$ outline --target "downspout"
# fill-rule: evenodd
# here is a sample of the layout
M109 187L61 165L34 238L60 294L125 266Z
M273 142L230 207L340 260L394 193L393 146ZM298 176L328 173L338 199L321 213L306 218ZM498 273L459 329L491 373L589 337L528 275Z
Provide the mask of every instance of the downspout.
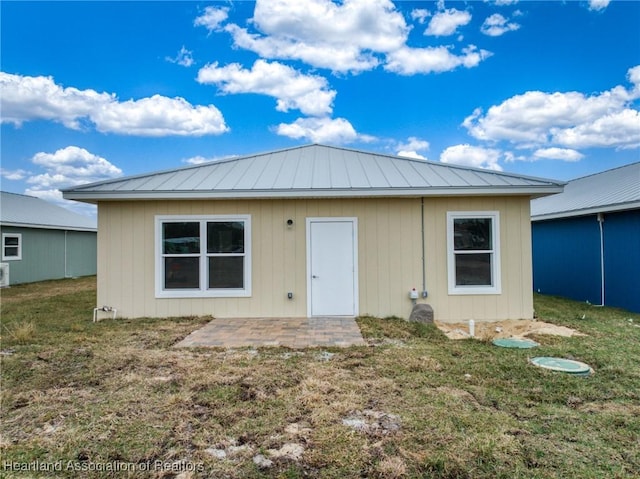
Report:
M423 298L427 298L426 279L426 269L425 246L425 229L424 206L424 197L421 197L421 236L422 258L422 290L421 295Z
M67 230L65 230L64 233L64 278L68 278L67 259Z
M601 278L601 304L594 306L605 306L605 280L604 257L604 236L603 227L604 219L604 215L602 212L597 214L597 220L599 224L600 244L600 256Z

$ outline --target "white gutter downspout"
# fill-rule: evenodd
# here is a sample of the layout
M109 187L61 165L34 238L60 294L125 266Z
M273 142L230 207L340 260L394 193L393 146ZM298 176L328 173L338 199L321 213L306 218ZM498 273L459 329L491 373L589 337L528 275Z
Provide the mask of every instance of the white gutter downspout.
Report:
M600 242L600 256L601 278L601 304L596 306L605 306L605 280L604 257L604 234L603 229L604 217L604 213L601 212L597 214L597 220L599 224Z
M426 269L425 246L425 229L424 206L424 197L421 197L421 236L422 258L422 290L421 295L424 299L428 295L426 287Z

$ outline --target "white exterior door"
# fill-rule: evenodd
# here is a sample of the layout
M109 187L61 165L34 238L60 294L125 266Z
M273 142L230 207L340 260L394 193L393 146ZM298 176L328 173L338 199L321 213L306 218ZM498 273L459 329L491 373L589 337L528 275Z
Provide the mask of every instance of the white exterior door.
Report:
M356 316L358 312L357 261L357 218L307 218L307 246L308 316Z

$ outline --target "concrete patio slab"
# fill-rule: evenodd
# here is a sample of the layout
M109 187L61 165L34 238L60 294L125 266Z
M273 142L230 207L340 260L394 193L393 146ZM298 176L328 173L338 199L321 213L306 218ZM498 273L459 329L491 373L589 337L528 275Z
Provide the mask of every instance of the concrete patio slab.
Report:
M246 347L287 347L291 348L328 347L346 347L354 345L366 345L356 322L353 318L316 317L312 318L244 318L214 319L203 327L193 332L173 347L221 347L225 348Z

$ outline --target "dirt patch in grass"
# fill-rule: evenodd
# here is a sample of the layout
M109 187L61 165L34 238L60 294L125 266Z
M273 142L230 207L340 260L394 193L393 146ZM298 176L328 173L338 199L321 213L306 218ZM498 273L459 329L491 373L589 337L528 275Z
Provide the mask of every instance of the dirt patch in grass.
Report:
M487 322L475 322L475 337L482 340L492 340L498 338L524 338L531 335L553 335L566 337L586 335L574 329L567 327L536 320L505 320L507 321ZM469 338L469 323L447 323L435 321L436 326L450 339L465 339Z

